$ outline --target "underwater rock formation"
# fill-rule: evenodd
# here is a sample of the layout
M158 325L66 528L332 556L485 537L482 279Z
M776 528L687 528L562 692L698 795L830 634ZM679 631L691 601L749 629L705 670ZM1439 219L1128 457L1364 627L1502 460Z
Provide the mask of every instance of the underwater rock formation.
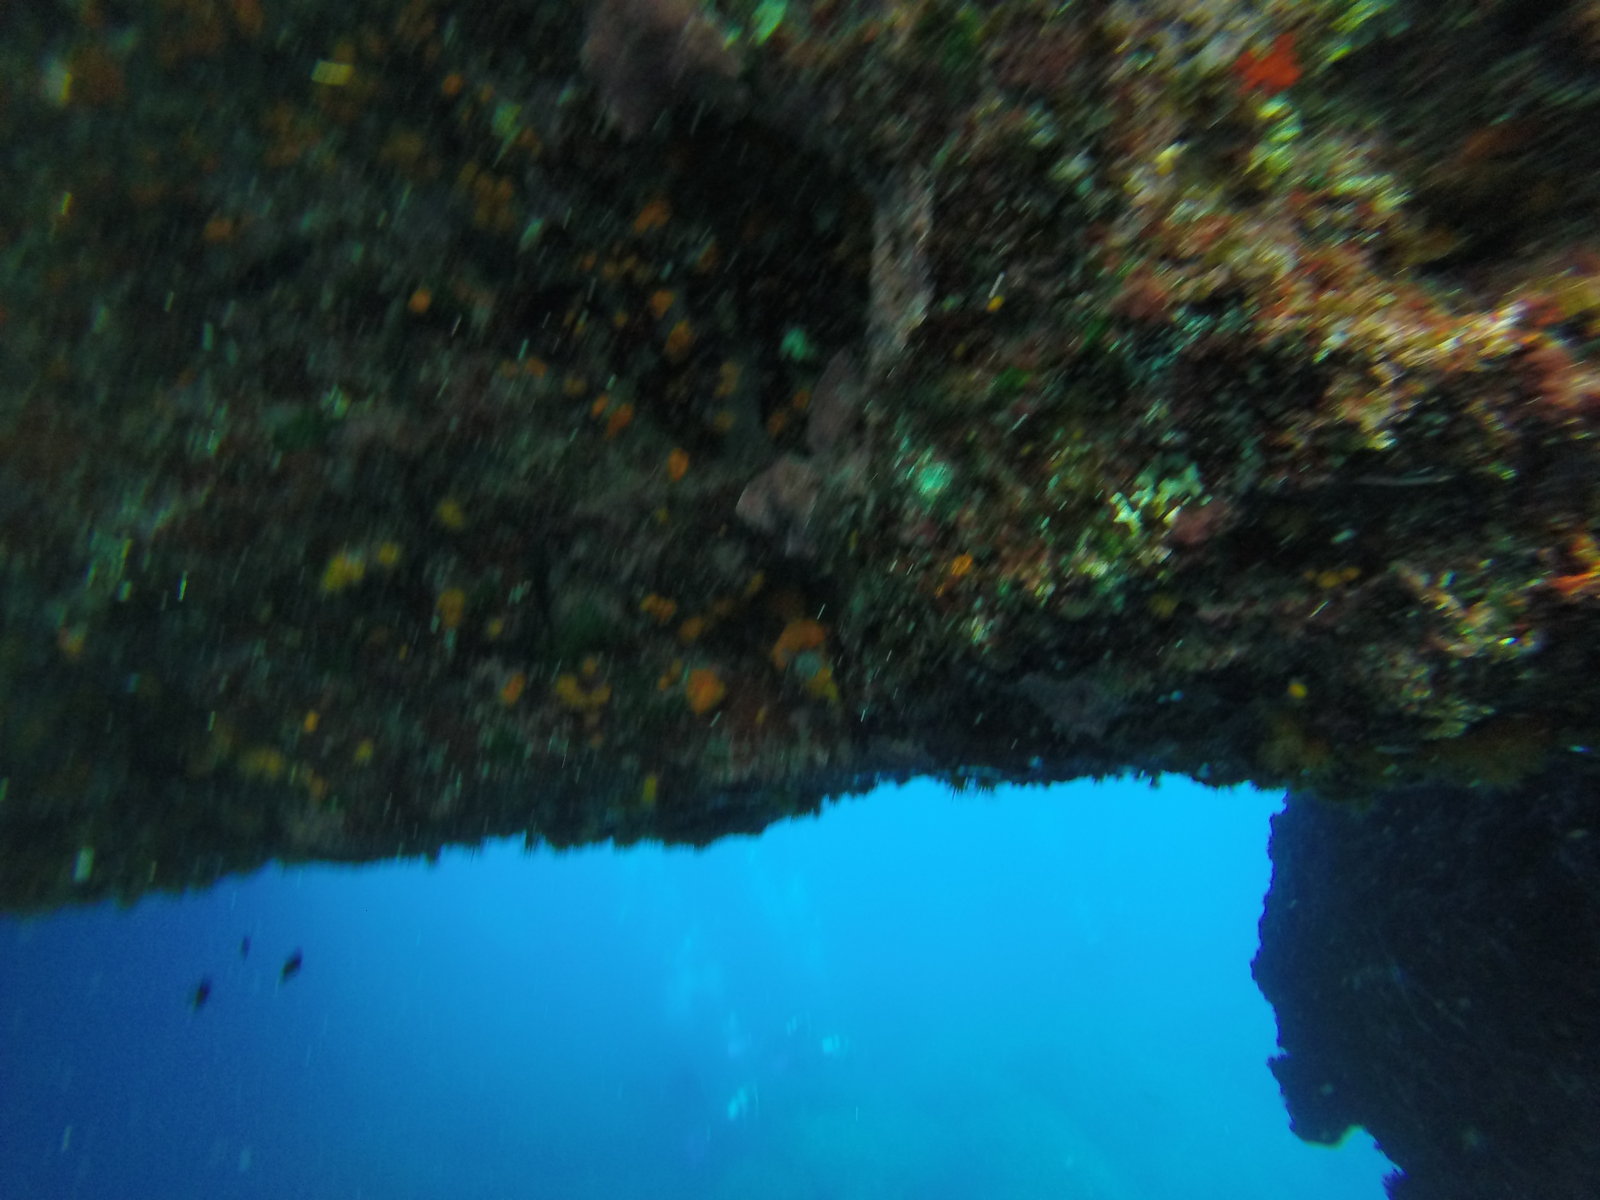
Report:
M1297 795L1273 823L1274 878L1262 925L1255 977L1276 1011L1283 1054L1273 1062L1296 1132L1313 1142L1336 1143L1352 1126L1365 1126L1408 1174L1390 1185L1394 1200L1498 1200L1516 1197L1579 1200L1594 1196L1600 1161L1595 1119L1600 1110L1600 795L1569 780L1552 777L1508 794L1477 790L1422 788L1397 792L1365 811Z
M938 773L959 784L1137 771L1283 786L1375 810L1417 788L1538 804L1533 777L1593 778L1600 559L1599 17L1594 4L1438 6L1415 1L607 0L470 7L436 0L185 0L151 7L9 5L1 16L0 407L0 903L13 910L201 885L272 858L369 859L511 834L555 846L746 833L886 778Z

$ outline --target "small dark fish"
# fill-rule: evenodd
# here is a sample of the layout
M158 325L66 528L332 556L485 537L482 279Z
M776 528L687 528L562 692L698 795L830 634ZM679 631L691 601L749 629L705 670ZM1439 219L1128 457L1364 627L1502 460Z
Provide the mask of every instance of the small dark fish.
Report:
M251 943L249 936L244 936L240 943L240 954L241 958L247 958L250 950Z
M203 977L194 988L191 1000L192 1010L197 1011L206 1004L210 996L212 988L212 983L210 977Z
M303 962L303 956L301 950L297 949L286 960L280 972L280 982L286 982L293 978L300 972Z

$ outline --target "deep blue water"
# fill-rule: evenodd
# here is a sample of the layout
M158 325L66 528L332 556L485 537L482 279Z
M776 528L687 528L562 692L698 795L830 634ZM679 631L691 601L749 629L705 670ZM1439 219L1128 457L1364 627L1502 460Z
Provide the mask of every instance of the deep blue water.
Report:
M1334 1151L1294 1140L1265 1062L1276 1046L1272 1012L1250 980L1276 794L1209 791L1176 779L1155 790L1129 782L958 795L927 782L889 791L701 852L652 848L526 854L519 844L445 856L438 865L270 869L201 894L0 924L0 1200L222 1200L226 1198L880 1200L1379 1200L1386 1163L1363 1134ZM304 969L280 983L282 964L299 949ZM203 976L213 991L197 1012L190 1001Z

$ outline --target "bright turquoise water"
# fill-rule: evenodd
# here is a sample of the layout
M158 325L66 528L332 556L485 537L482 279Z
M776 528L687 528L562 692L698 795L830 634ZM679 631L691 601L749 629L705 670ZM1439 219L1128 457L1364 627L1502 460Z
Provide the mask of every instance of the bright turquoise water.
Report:
M1386 1163L1363 1135L1335 1152L1293 1139L1265 1062L1276 1044L1271 1012L1249 978L1262 896L1268 884L1267 824L1281 797L1170 781L1157 790L1127 782L954 796L929 782L896 789L699 853L655 848L526 854L514 845L448 855L436 866L271 869L196 896L0 924L0 1199L588 1200L595 1198L751 1200L1379 1200ZM304 970L284 984L279 970L297 948ZM202 976L213 990L198 1012L190 1004Z

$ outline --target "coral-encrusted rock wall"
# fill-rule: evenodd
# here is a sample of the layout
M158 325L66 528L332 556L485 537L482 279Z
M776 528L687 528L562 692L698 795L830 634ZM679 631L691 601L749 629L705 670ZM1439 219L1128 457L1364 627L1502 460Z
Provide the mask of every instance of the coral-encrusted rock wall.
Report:
M907 771L1038 779L1133 767L1371 797L1405 783L1517 780L1595 735L1600 295L1594 20L1576 4L1539 18L1508 4L1448 18L1425 6L815 0L783 6L632 0L459 9L440 3L203 2L138 10L7 9L0 426L5 902L18 906L192 884L269 856L373 856L510 831L553 842L709 838L817 807L829 793Z

